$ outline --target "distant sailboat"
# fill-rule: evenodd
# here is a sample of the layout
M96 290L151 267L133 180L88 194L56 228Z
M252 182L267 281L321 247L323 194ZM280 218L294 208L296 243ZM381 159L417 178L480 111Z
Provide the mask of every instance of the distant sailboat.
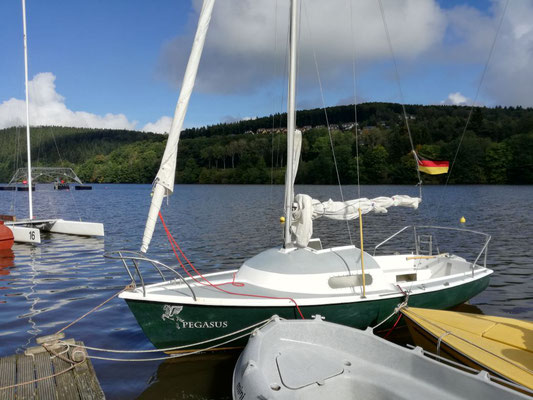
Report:
M178 271L146 257L163 198L173 193L178 141L195 79L215 0L204 0L192 49L160 169L155 179L150 207L140 253L118 251L116 257L131 261L132 265L124 264L135 286L119 294L127 303L144 332L156 347L179 351L226 345L227 338L276 314L284 318L308 318L316 314L324 315L329 321L353 327L364 328L387 320L399 304L408 299L410 305L437 308L448 308L468 300L487 288L492 271L477 263L486 251L490 236L482 234L485 242L477 258L472 262L458 256L445 253L434 254L431 245L425 255L421 250L421 228L448 229L432 227L406 227L379 244L376 249L409 228L414 232L416 252L376 256L362 250L352 245L324 249L319 238L313 238L313 219L324 217L339 220L352 220L370 212L385 213L388 207L397 206L416 208L422 199L401 195L371 199L361 198L344 202L332 201L321 202L303 194L294 195L294 181L300 156L301 134L296 128L296 94L297 40L299 16L299 0L292 0L290 10L287 160L285 187L285 236L283 246L266 250L247 260L237 269L201 275L185 256L167 231L173 250L182 266L187 265L195 271L184 279ZM157 269L164 281L147 285L142 276L141 262L146 262ZM231 346L243 345L245 339L241 338ZM165 271L172 275L169 281L164 275ZM462 230L471 234L479 233Z
M10 218L6 220L5 225L12 230L15 242L30 243L40 243L40 231L86 236L104 236L104 227L102 223L98 223L45 218L34 218L33 209L33 189L31 159L30 125L29 110L28 71L27 41L26 18L26 9L25 0L22 0L23 24L23 31L25 71L25 93L26 115L27 168L27 175L28 201L29 215L27 219L20 219Z

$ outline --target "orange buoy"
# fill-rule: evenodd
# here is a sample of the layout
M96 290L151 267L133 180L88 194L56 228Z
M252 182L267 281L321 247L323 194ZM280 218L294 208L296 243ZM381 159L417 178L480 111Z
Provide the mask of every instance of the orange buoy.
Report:
M14 239L13 232L9 228L4 225L4 221L0 221L0 250L4 250L11 249L14 243Z

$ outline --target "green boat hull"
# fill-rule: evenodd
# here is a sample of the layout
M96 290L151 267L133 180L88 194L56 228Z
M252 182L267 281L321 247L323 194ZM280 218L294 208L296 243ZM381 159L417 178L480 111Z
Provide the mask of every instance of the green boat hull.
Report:
M195 344L232 333L268 319L274 315L287 319L296 319L300 317L295 307L239 307L174 304L126 299L128 305L144 332L154 346L161 349ZM316 314L324 316L327 321L361 329L376 325L387 318L402 301L402 296L378 300L313 306L299 306L306 319ZM490 277L486 276L477 280L458 286L438 291L417 294L409 296L409 306L436 309L447 309L465 302L481 292L488 286ZM190 347L182 350L194 350L207 348L217 344L223 347L237 347L246 345L247 337L224 345L227 338ZM394 323L394 317L381 326L385 328Z

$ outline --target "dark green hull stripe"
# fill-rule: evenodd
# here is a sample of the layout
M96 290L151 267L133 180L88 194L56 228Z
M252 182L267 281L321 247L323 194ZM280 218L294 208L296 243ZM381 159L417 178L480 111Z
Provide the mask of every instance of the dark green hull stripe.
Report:
M126 300L129 307L148 338L159 349L196 343L231 333L265 320L276 314L285 319L297 319L299 316L295 307L241 307L167 304L163 303L134 300ZM390 315L402 300L398 297L378 300L315 306L299 306L306 319L318 314L324 316L327 321L361 329L376 325ZM409 306L422 308L447 309L465 302L484 290L488 286L490 277L486 276L473 282L438 291L411 295L409 299ZM243 346L246 342L246 338L227 346ZM395 322L393 317L381 327L385 328ZM204 348L209 345L203 345L199 348Z

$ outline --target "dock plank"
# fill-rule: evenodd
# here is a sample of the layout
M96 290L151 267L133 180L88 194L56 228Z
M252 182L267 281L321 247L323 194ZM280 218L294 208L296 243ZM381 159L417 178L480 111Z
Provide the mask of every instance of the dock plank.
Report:
M70 370L69 372L61 374L55 377L56 388L56 392L58 400L62 400L79 399L80 397L78 391L76 382L73 374ZM63 360L56 357L52 359L52 364L54 369L54 373L58 373L64 371L70 367L70 364Z
M100 386L90 359L86 359L74 368L69 370L71 363L53 355L41 348L37 347L26 350L28 355L13 355L0 358L0 388L12 385L23 384L16 387L4 389L0 389L0 400L89 400L104 400L105 396ZM74 342L71 338L71 344L68 353L56 350L53 352L62 353L63 358L73 359L73 352L80 351L86 354L85 350L73 346ZM76 345L83 346L83 342L76 341ZM36 382L30 382L41 378L46 378ZM60 375L53 377L56 373Z
M0 358L0 387L4 387L16 384L16 355ZM7 389L0 390L0 400L12 400L15 396L15 387Z
M75 367L74 372L78 386L78 390L80 394L80 399L85 400L99 400L106 399L103 392L96 377L95 371L89 358L85 358L85 362ZM68 355L72 358L72 353L74 350L83 352L86 357L87 355L85 350L81 348L76 348L78 349L71 348ZM77 345L83 346L83 342L76 342Z
M49 377L53 375L53 370L52 363L49 353L42 353L35 356L35 371L37 379ZM54 377L46 379L44 379L41 381L37 382L36 392L36 396L38 400L57 400Z
M33 359L34 358L22 355L17 355L17 384L33 381L35 379ZM35 397L35 383L28 383L20 385L16 389L16 396L17 400L33 400Z

